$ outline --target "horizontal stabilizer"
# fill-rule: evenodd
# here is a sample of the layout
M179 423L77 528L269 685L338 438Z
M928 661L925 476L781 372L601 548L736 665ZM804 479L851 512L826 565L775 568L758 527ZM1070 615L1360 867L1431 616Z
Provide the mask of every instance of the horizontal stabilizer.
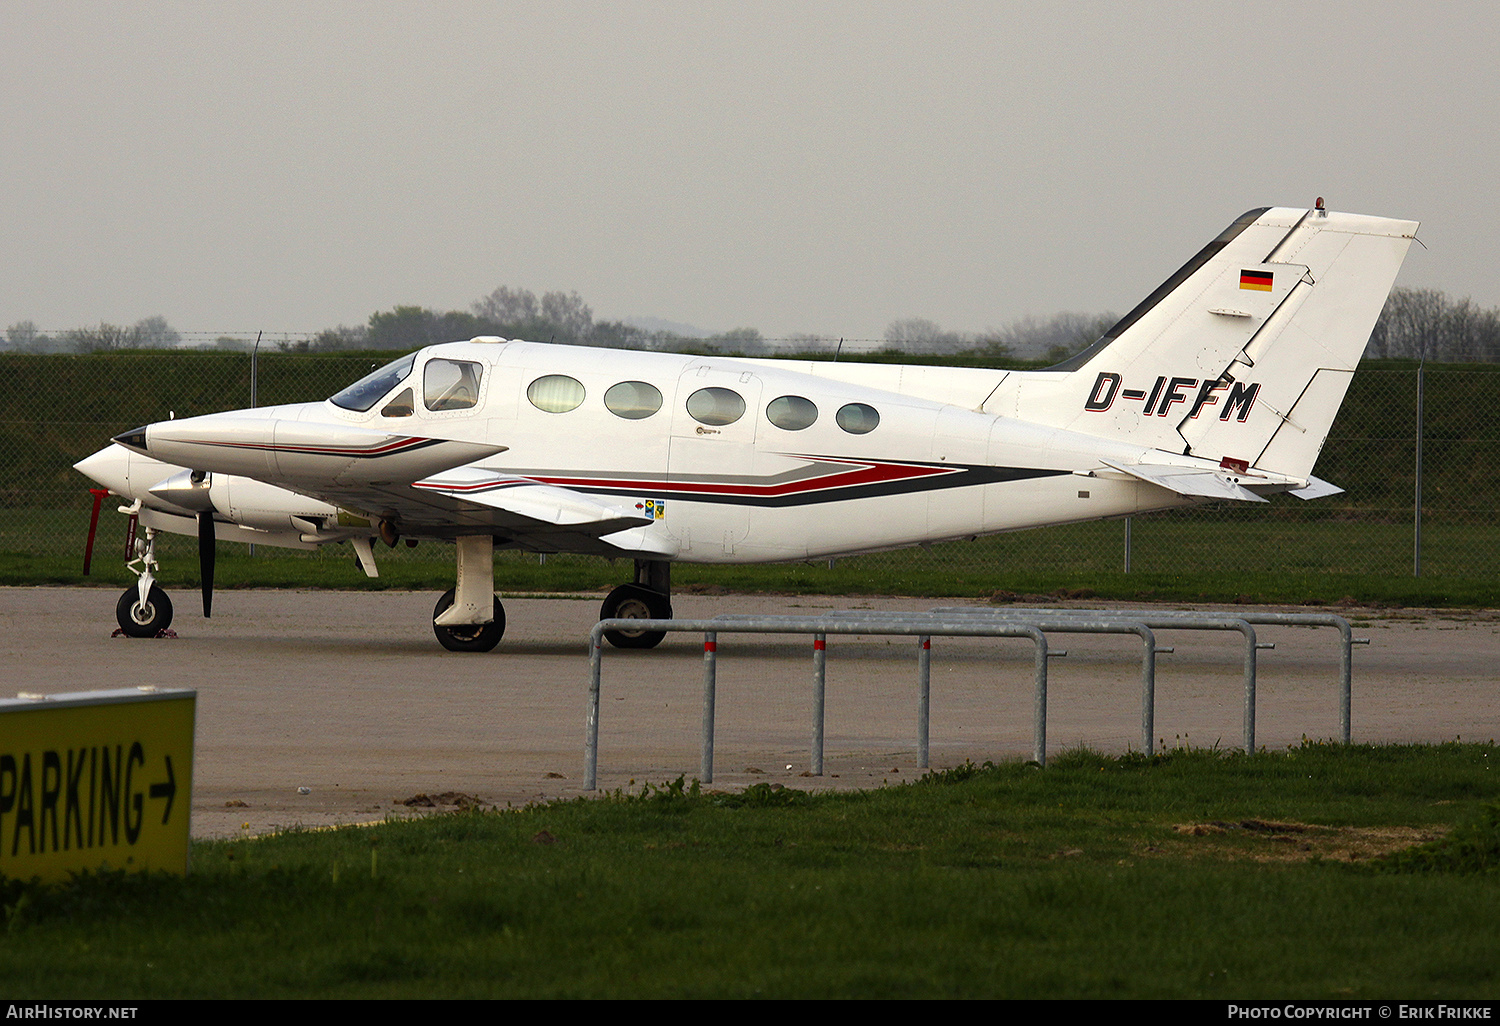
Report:
M1307 485L1302 488L1290 490L1289 494L1305 500L1320 498L1342 493L1346 490L1316 477L1309 477Z
M1239 484L1236 476L1211 467L1130 464L1118 463L1108 460L1101 460L1104 464L1116 470L1178 494L1195 498L1263 502L1267 500Z

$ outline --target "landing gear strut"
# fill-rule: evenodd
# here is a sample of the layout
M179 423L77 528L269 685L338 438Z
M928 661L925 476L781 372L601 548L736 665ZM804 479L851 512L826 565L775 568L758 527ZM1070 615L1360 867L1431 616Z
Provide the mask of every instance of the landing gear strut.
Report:
M619 586L609 593L601 606L600 619L670 619L672 615L670 596L670 563L659 560L639 560L635 561L635 582ZM649 649L661 644L666 632L657 631L607 630L603 636L616 648Z
M155 530L147 526L142 536L134 536L131 545L133 557L127 564L127 568L138 575L137 585L126 588L117 603L116 614L121 631L128 637L141 638L155 637L170 626L174 614L171 601L163 590L154 583L154 572L159 568L154 554Z
M444 648L457 652L487 652L496 647L503 635L506 623L502 604L494 594L493 537L486 535L457 537L457 586L440 597L433 613L433 631Z

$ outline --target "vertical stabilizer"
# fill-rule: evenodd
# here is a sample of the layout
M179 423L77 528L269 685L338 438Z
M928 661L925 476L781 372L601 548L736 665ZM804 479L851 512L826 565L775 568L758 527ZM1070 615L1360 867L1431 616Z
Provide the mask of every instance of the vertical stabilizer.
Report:
M986 410L1180 454L1232 461L1290 477L1306 478L1311 470L1417 227L1416 222L1312 210L1269 208L1244 214L1093 346L1049 371L1012 375L985 406Z

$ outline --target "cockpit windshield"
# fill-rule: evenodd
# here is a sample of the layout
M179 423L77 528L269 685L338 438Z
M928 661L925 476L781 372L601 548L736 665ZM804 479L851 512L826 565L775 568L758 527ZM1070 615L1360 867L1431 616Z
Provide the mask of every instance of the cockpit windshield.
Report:
M367 412L388 392L411 373L417 353L412 353L383 366L332 396L329 401L340 407L357 412Z

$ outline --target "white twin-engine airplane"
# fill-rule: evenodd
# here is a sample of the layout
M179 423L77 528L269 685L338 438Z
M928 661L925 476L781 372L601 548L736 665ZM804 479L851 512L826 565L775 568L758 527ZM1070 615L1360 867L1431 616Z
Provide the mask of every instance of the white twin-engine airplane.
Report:
M668 618L671 563L789 561L873 551L1228 499L1258 502L1279 491L1310 499L1341 490L1311 475L1315 462L1418 223L1315 209L1264 208L1242 215L1090 348L1048 371L1019 371L729 358L593 349L485 337L429 347L389 363L325 401L169 420L128 431L76 468L129 503L137 581L117 603L118 622L129 636L154 636L171 622L171 603L156 584L155 534L166 531L199 537L205 616L209 616L215 539L304 548L349 541L368 576L377 575L373 541L436 539L456 543L457 585L437 602L432 627L446 649L487 652L501 640L506 618L492 586L495 547L633 558L634 579L609 593L600 617ZM663 636L645 631L610 634L616 647L650 648Z

